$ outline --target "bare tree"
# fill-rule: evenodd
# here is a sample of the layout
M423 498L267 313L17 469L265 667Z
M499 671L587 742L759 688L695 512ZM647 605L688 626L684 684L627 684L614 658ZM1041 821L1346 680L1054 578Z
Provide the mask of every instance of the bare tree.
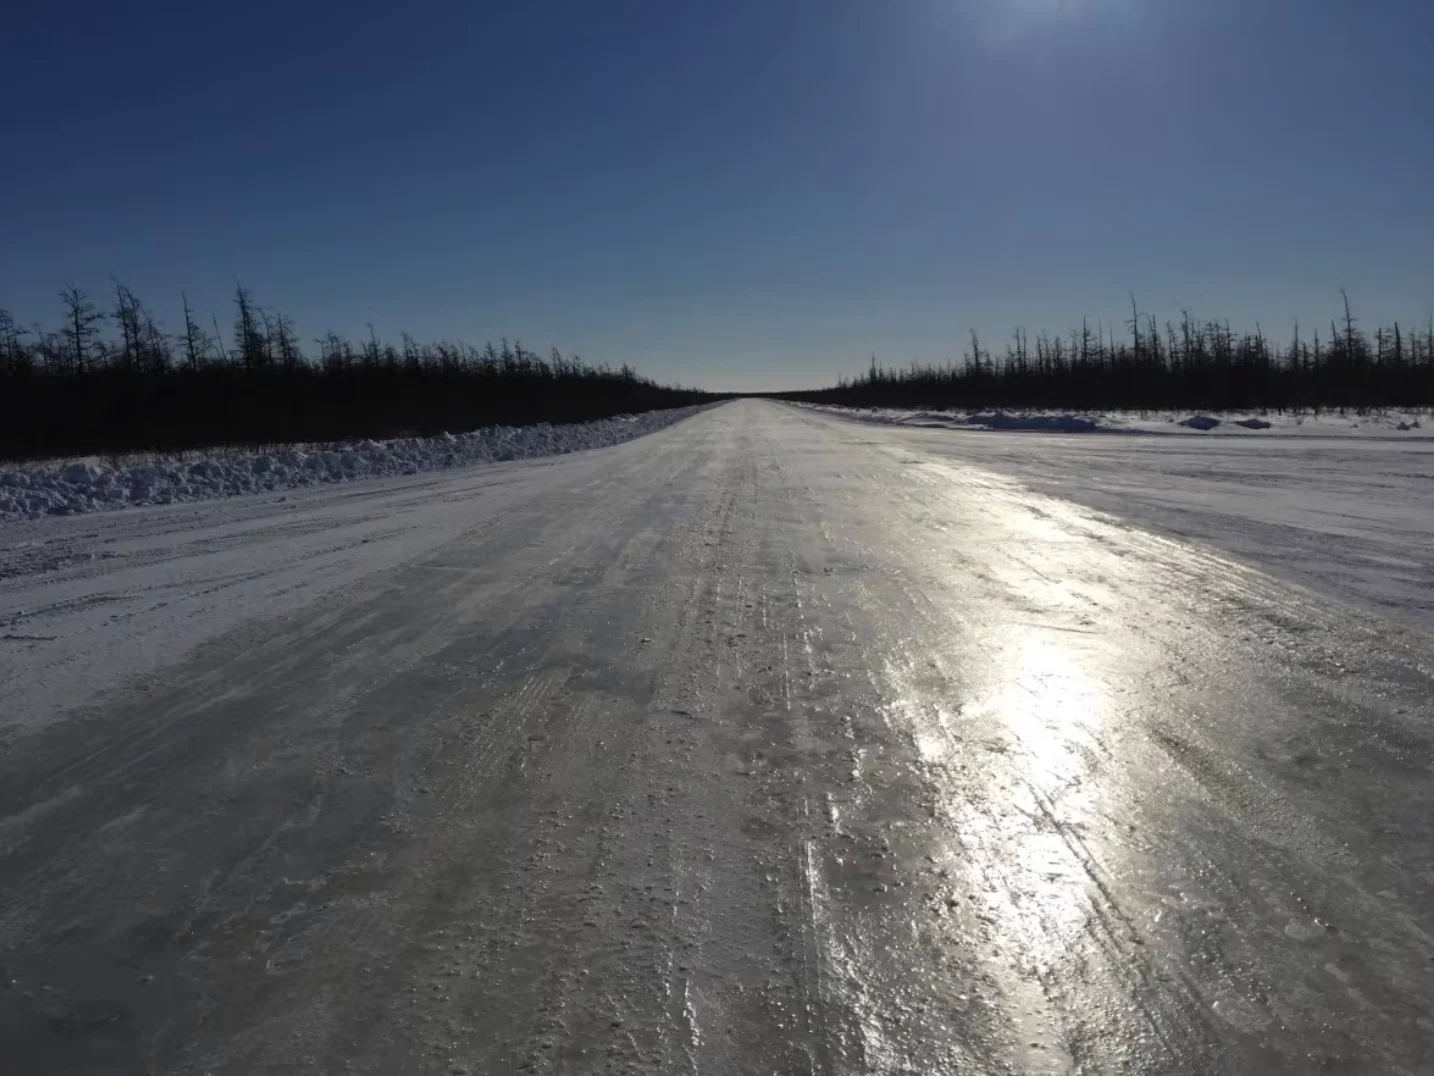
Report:
M152 312L143 311L143 331L142 366L145 373L151 375L162 375L170 368L172 360L171 342L169 336L162 331Z
M67 283L59 294L66 308L66 327L64 332L76 370L82 374L88 371L89 347L98 335L98 326L106 317L90 302L86 293L72 283Z
M213 341L221 359L227 364L230 360L229 354L225 348L223 342L223 335L221 331L217 320L217 316L211 314L211 321L215 331Z
M381 348L373 323L366 323L369 330L369 339L365 344L363 350L363 360L364 366L370 369L377 369L380 365L380 356Z
M209 343L208 334L200 328L187 301L187 294L181 292L185 326L183 340L186 366L192 372L197 372L208 351Z
M115 307L112 316L121 328L121 368L128 373L134 372L139 365L140 342L142 317L141 305L131 290L112 277L115 293Z
M1350 361L1354 361L1355 357L1362 349L1357 349L1357 340L1355 330L1356 319L1352 316L1350 303L1346 290L1341 287L1340 292L1343 300L1345 331L1345 344L1347 355Z
M275 354L279 363L287 371L293 371L302 364L303 358L297 339L297 332L292 318L276 311L274 319Z
M236 284L235 303L237 310L234 332L235 340L235 353L247 373L253 373L265 366L267 345L265 336L259 327L259 313L253 302L249 292L241 285Z
M33 369L33 357L22 339L31 332L21 328L10 312L0 307L0 370L9 375L29 375Z

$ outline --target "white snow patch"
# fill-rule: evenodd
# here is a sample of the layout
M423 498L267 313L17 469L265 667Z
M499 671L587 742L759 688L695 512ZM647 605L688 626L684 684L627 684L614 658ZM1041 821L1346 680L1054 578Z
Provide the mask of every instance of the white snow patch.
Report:
M1426 410L1384 409L1363 413L1334 411L1295 413L1229 413L1195 414L1179 411L1136 412L1108 411L1077 413L1038 410L970 412L966 410L946 411L925 409L857 408L823 405L802 405L849 418L899 426L970 430L1019 431L1055 433L1159 434L1195 437L1311 437L1416 438L1431 414Z
M1040 412L951 412L924 410L861 408L820 405L805 405L811 408L865 421L898 425L969 430L1030 431L1053 433L1088 433L1103 429L1096 418L1066 413Z
M485 427L464 434L280 448L268 451L208 450L184 460L142 455L114 468L88 459L0 468L0 521L75 514L134 506L189 502L385 476L406 475L476 464L543 457L614 445L660 430L710 405L625 415L581 424Z
M1268 571L1434 632L1434 499L1434 439L1419 436L1415 412L1382 415L1266 416L1272 427L1251 432L1229 420L1207 434L1179 427L1181 436L1170 436L1181 415L1162 416L1162 435L1132 431L1121 437L1073 437L1035 433L1018 437L994 437L977 430L921 429L930 425L894 424L881 439L906 456L931 456L1010 475L1040 492L1080 503L1132 524L1212 545ZM1405 422L1413 433L1390 433Z
M1098 428L1097 421L1091 418L1067 414L1060 415L1027 414L1015 415L997 411L987 414L971 414L966 417L966 425L993 430L1038 431L1065 433L1084 433L1094 431Z
M708 406L688 422L637 440L664 419L669 424L690 410L609 423L634 435L623 444L565 456L380 476L361 482L320 481L276 494L203 500L81 516L53 515L7 521L0 531L0 747L12 732L48 723L103 693L119 692L132 679L177 661L198 645L256 618L279 625L297 610L375 578L374 588L385 589L383 573L436 556L440 571L454 571L440 551L456 543L472 559L478 540L473 531L513 523L539 537L593 534L584 529L607 526L604 511L626 491L672 481L671 460L709 451L708 441L725 423ZM233 475L239 458L285 473L330 452L342 463L343 451L336 447L225 455L219 472ZM551 587L539 562L519 561L537 588ZM561 432L566 444L596 445L596 432ZM383 445L349 447L355 459L383 452ZM481 558L471 563L476 588L485 572ZM463 446L466 439L453 435L445 444Z

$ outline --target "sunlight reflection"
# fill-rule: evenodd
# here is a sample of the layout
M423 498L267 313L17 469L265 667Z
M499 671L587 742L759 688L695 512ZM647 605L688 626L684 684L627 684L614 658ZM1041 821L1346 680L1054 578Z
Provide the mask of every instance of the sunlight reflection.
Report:
M1108 704L1106 687L1086 671L1080 652L1050 633L1013 626L990 653L1002 666L991 671L998 682L991 691L961 709L961 718L985 730L992 746L1004 746L1005 764L989 771L985 805L968 801L964 828L984 833L989 861L1003 878L984 895L1010 943L1037 969L1051 964L1066 950L1089 916L1090 859L1075 832L1089 807L1082 787L1086 776L1087 746L1105 719Z
M1061 787L1079 783L1084 776L1080 746L1105 717L1106 695L1103 684L1090 676L1069 648L1022 629L1014 642L1009 678L993 694L962 709L963 718L985 713L993 714L1019 743L1028 761L1026 779L1049 797Z
M910 696L899 705L912 727L913 744L924 762L950 768L966 778L947 787L946 812L966 868L975 868L983 881L979 897L991 918L990 931L1021 963L1039 971L1058 960L1085 925L1090 910L1091 856L1077 836L1090 805L1086 786L1088 757L1110 709L1107 686L1089 671L1084 648L1056 632L1011 624L981 649L977 694L958 707L915 707Z

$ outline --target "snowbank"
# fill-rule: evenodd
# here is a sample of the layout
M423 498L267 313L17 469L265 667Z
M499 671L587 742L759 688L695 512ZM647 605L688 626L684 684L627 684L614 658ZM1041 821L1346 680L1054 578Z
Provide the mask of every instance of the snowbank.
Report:
M992 430L1045 431L1063 433L1083 433L1095 431L1099 425L1094 419L1070 415L1013 415L1001 412L985 414L971 414L966 417L966 425Z
M474 464L548 456L618 444L662 429L710 405L649 412L578 424L519 427L494 426L456 435L283 448L267 452L213 451L193 455L184 461L156 459L116 468L85 461L0 468L0 521L137 506L204 500L391 475L402 475Z
M1157 434L1214 437L1337 436L1422 438L1422 423L1431 420L1427 411L1387 410L1363 414L1330 412L1252 416L1248 413L1207 415L1184 412L1103 412L1079 414L1037 411L1014 413L861 408L820 405L803 406L867 422L960 430L1031 431L1035 432Z
M1014 414L1001 411L971 413L846 407L822 405L803 405L811 408L865 421L910 426L936 427L954 429L1017 431L1038 431L1060 433L1086 433L1103 429L1096 419L1084 416L1043 412Z

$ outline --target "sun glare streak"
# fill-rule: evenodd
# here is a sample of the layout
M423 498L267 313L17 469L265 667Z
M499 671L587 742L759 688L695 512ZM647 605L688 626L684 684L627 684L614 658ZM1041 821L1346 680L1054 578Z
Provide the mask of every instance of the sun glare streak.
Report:
M1126 15L1134 9L1133 0L978 0L960 8L972 21L981 39L988 45L1006 45L1034 35L1062 32L1078 23Z

